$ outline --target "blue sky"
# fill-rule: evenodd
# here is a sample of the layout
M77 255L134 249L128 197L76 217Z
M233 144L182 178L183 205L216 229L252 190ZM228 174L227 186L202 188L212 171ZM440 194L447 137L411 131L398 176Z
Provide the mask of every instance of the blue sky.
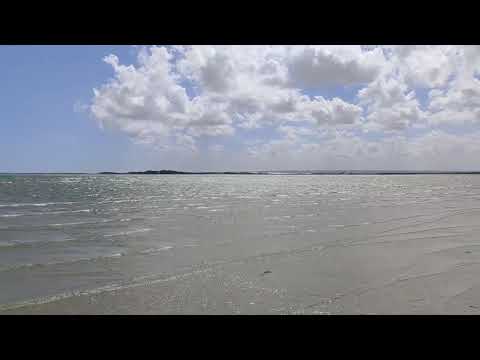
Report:
M93 46L0 46L0 172L93 172L107 170L115 171L172 168L182 170L217 170L359 168L407 168L478 169L477 159L480 154L478 143L480 50L476 47L384 47L363 49L358 47L188 47Z
M94 169L108 163L119 164L122 160L118 157L128 146L129 140L120 134L114 135L101 132L93 121L88 121L87 114L74 112L74 106L77 102L86 104L92 96L92 88L99 85L103 79L111 75L111 70L98 60L114 50L127 58L130 54L128 47L73 46L0 46L0 75L3 85L0 89L1 126L0 139L0 171L40 172L61 171L82 171L90 168Z

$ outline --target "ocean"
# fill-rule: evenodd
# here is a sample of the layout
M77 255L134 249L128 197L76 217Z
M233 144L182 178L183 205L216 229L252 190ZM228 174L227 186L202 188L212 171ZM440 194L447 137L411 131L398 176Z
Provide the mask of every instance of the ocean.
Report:
M45 175L0 175L0 314L317 314L476 313L480 311L480 175L91 175L49 174Z

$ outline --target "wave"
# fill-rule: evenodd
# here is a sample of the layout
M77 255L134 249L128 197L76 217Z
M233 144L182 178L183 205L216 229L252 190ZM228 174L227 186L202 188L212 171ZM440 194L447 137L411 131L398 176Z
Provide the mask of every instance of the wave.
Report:
M28 215L52 215L70 213L74 213L87 212L91 212L91 209L82 209L80 210L74 210L60 211L44 212L32 213L28 213Z
M111 234L106 234L102 236L107 237L123 236L132 234L137 233L143 232L147 232L153 230L150 228L146 228L144 229L140 229L129 231L127 231L119 233Z
M152 248L144 250L137 252L140 254L152 254L156 253L173 249L173 246L163 246L165 247L156 248Z
M64 204L73 204L76 202L48 202L44 203L16 203L4 204L0 204L0 207L13 207L32 206L43 207L51 205Z
M0 312L25 307L45 304L65 299L81 296L95 295L107 292L111 292L120 290L153 284L178 280L184 278L209 271L211 269L207 269L203 270L198 270L187 273L151 280L143 281L143 278L134 279L130 282L108 284L100 287L84 290L74 290L50 296L40 297L14 303L0 305Z
M66 292L51 296L40 297L14 303L4 304L0 305L0 312L10 310L49 303L65 299L81 296L87 296L144 286L149 286L161 283L180 280L186 278L202 273L213 271L216 267L228 264L239 264L254 261L263 260L268 257L289 255L307 252L318 251L323 251L327 247L315 245L306 248L285 250L281 250L276 252L266 253L239 258L226 260L213 261L199 265L195 265L186 269L186 272L172 275L164 274L153 274L135 277L127 281L108 284L100 287L84 290L75 290Z
M103 223L112 222L116 220L103 220L101 221L91 221L79 222L61 223L55 223L47 224L47 228L48 226L52 227L71 226L77 225L92 224L99 224Z
M4 243L0 243L0 250L3 247L12 247L19 246L19 244L14 242L2 242Z
M127 253L118 252L107 255L103 255L94 257L86 257L74 259L70 260L56 261L41 263L28 263L20 264L2 268L0 268L0 272L16 271L18 270L34 268L39 268L58 265L64 265L77 263L82 262L86 262L103 260L112 258L116 258L127 255L125 254Z
M68 265L77 263L82 262L88 262L106 260L120 257L125 256L146 255L153 254L174 249L174 246L164 246L156 248L150 248L143 250L127 250L118 252L118 251L107 255L103 255L88 257L84 257L73 259L67 260L55 261L40 263L27 263L19 264L2 268L0 266L0 272L4 272L35 268L40 268L59 265ZM184 247L189 247L187 246L181 246Z
M98 201L97 204L117 203L132 202L139 202L144 200L142 199L122 199L114 200L110 199L108 200Z
M28 216L49 215L54 215L71 213L90 212L91 212L91 209L83 209L79 210L72 210L62 211L38 212L22 213L8 214L0 215L0 217L11 217Z
M8 226L4 226L0 227L0 231L3 230L7 231L18 230L47 230L53 228L81 225L89 225L102 224L114 222L126 222L141 219L141 218L134 219L128 218L122 219L107 219L99 221L87 221L79 222L57 223L51 223L43 225L38 225L22 226L16 225Z
M55 240L31 241L15 241L4 243L0 243L0 249L3 247L9 248L14 247L28 247L45 245L54 243L58 243L71 242L77 240L74 238L67 238L69 239Z

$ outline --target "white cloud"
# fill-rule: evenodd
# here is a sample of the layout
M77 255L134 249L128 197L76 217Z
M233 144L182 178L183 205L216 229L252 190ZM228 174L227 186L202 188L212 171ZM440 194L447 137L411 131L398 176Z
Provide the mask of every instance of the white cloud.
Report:
M214 144L216 145L211 145L209 146L209 150L213 152L218 152L216 153L224 151L224 146L219 144Z
M375 48L366 51L360 46L310 46L303 48L293 48L292 55L288 61L292 84L301 87L314 88L332 85L341 85L364 84L373 80L380 71L385 60L381 49Z
M428 108L430 116L429 119L431 124L447 123L451 125L466 123L480 123L480 80L477 73L480 69L480 51L478 47L467 47L464 52L465 56L461 65L458 70L457 77L453 79L449 88L439 90L435 89L429 93L429 104Z
M168 135L170 128L182 127L190 121L187 115L188 98L184 89L176 83L175 79L171 72L171 66L170 62L172 55L164 48L152 47L149 57L141 53L139 57L139 67L121 65L118 58L113 55L108 56L103 60L112 66L116 76L99 89L94 89L94 97L91 109L94 116L103 126L117 128L136 138L144 138L164 136Z
M303 53L299 47L231 46L185 46L171 48L159 47L143 48L139 51L137 67L121 65L118 58L112 54L103 60L114 68L115 77L98 89L93 90L95 95L91 109L97 120L104 126L118 128L135 138L141 138L142 142L154 141L155 138L168 136L172 131L183 131L194 137L205 135L213 136L234 134L234 127L253 128L286 122L311 121L321 125L354 124L358 119L362 109L337 98L329 101L319 97L312 99L302 93L302 89L290 87L295 81L296 61L303 55L312 53L316 56L332 61L339 66L336 70L342 81L353 75L352 80L363 78L365 74L373 74L373 59L379 56L379 48L368 52L377 55L364 55L360 47L351 48L347 51L340 47L330 49L306 48ZM181 84L185 80L191 81L198 94L189 99L186 87ZM322 85L318 64L314 61L316 67L314 71L318 84Z
M403 45L399 46L386 47L392 51L390 60L393 64L398 72L405 78L406 82L414 86L419 86L431 88L445 86L452 75L454 75L458 67L458 63L461 57L460 49L454 46L424 45Z
M316 120L319 125L327 124L340 126L343 125L352 125L359 122L361 120L362 108L344 101L339 98L335 98L330 101L326 100L322 97L315 97L314 100L305 105L311 113L311 116Z
M433 131L422 136L411 138L398 135L377 140L368 140L347 134L337 134L333 136L325 137L316 142L300 141L286 137L249 148L249 156L253 159L254 167L261 168L294 169L300 161L302 169L370 169L413 170L470 170L480 156L480 131L465 136L449 134L441 131Z
M185 134L180 134L176 136L176 143L181 146L195 152L197 151L197 149L195 141L193 137Z
M362 89L358 92L359 103L365 107L367 114L366 118L368 122L365 129L381 131L398 131L405 130L424 118L424 114L416 97L415 91L408 88L407 84L401 79L389 73L380 76L366 87Z
M358 46L201 46L139 47L137 64L123 65L114 54L103 59L114 70L114 77L95 90L90 110L101 127L118 129L139 143L199 156L199 137L209 137L207 149L219 157L231 152L215 144L215 137L231 137L264 127L271 132L259 142L245 147L250 155L239 161L244 165L251 161L258 165L285 165L310 168L351 166L407 167L409 163L428 167L428 161L449 167L454 153L471 162L478 153L477 135L456 135L437 131L442 123L461 128L465 123L480 125L480 46ZM368 141L362 136L371 131L375 132L376 141ZM421 130L424 136L413 136L409 133ZM351 89L359 89L355 97L351 95Z

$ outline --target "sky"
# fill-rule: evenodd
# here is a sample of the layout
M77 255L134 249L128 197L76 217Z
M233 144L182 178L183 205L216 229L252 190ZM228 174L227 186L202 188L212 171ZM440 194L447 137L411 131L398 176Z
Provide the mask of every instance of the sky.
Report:
M480 170L480 46L412 45L390 46L331 46L181 46L0 46L0 172L85 172L163 169L202 171L277 170L338 170L342 169L395 170Z

